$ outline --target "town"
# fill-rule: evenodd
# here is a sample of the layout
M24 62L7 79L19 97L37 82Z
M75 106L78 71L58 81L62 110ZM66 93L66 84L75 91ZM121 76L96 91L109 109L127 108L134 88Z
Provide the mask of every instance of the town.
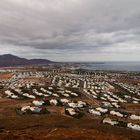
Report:
M60 115L66 117L74 118L79 120L84 117L88 118L97 119L99 120L101 125L109 125L113 127L128 129L135 131L140 131L140 73L136 72L121 72L101 71L97 71L75 70L48 68L50 69L42 68L24 68L20 67L18 68L0 68L0 93L1 107L3 102L4 101L8 100L9 104L11 100L14 101L13 112L17 115L22 117L26 116L41 115ZM8 115L6 110L10 109L6 107L1 108L1 115Z

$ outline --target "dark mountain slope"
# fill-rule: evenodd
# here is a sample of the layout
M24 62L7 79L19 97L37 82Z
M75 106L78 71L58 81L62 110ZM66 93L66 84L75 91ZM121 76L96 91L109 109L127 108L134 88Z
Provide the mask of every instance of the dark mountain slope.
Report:
M50 63L54 63L52 61L45 59L29 59L21 58L17 56L9 54L3 54L5 55L0 55L0 67L16 66L33 65L44 65Z

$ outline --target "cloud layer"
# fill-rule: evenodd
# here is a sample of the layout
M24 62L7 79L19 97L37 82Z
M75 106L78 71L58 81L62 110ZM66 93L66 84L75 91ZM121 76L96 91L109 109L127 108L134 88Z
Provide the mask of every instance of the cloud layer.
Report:
M0 3L0 54L6 53L10 53L29 58L48 58L52 60L61 61L121 61L139 61L140 59L140 7L139 9L140 1L138 0L70 0L1 0Z

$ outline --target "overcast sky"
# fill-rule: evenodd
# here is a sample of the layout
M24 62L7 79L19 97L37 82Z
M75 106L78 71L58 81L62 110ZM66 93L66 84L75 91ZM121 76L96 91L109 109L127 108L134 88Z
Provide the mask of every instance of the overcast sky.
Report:
M0 0L0 54L4 54L9 53L28 58L44 58L57 61L140 61L140 0Z

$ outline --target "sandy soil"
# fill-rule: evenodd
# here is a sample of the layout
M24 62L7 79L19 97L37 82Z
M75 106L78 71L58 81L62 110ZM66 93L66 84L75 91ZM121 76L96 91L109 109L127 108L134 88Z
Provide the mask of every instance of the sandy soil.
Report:
M0 73L0 79L8 79L12 77L14 75L11 73Z
M111 140L138 140L140 139L140 135L138 131L133 131L129 129L125 128L115 127L109 125L105 125L100 122L102 118L98 117L93 117L85 116L81 119L77 119L63 115L59 113L55 112L49 114L43 115L21 115L16 114L15 107L17 107L22 104L26 104L27 101L23 100L0 99L0 140L53 140L57 140L55 139L62 140Z

